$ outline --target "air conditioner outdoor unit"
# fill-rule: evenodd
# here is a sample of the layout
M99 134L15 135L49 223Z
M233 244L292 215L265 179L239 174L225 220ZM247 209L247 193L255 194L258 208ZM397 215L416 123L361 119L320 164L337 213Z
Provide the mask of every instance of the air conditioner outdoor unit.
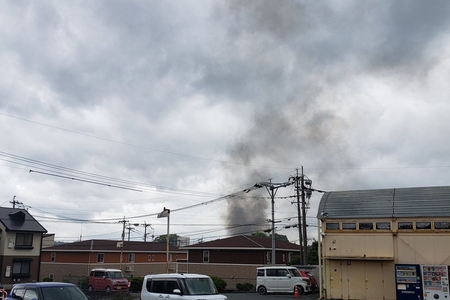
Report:
M132 266L126 266L125 271L133 271L134 269L134 267Z

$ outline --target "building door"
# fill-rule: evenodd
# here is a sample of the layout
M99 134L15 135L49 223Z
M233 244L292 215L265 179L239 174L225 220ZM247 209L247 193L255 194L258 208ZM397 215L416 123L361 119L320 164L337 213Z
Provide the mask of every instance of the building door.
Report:
M327 298L336 299L343 299L342 273L341 262L340 260L330 260L328 261L329 265L329 276L328 274L330 285L330 292Z
M366 292L366 298L364 299L370 300L374 300L385 299L386 296L384 290L384 285L383 278L384 280L383 271L383 263L379 261L365 261L365 270Z
M365 268L364 261L348 260L350 261L342 261L346 264L347 270L347 276L343 281L348 281L348 291L346 295L344 295L345 299L366 299L366 291L365 272Z
M330 293L328 298L335 299L359 299L370 300L391 299L386 297L384 278L385 272L383 268L383 263L379 261L343 260L330 260Z

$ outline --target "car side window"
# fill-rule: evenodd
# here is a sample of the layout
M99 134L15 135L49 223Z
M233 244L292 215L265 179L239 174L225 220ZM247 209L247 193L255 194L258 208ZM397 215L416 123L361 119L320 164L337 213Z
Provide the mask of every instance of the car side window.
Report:
M13 289L11 293L12 298L16 299L20 299L22 300L24 295L25 290L22 288L15 288L17 289Z
M164 288L164 284L165 282L161 280L153 280L152 288L152 292L157 293L163 293L165 292Z
M181 290L179 286L177 281L173 280L169 281L167 281L167 294L175 294L172 292L176 289L177 289Z
M151 288L152 280L150 279L148 279L146 283L146 290L149 292L151 292Z
M38 297L35 289L27 289L24 294L24 295L23 299L25 300L38 299Z

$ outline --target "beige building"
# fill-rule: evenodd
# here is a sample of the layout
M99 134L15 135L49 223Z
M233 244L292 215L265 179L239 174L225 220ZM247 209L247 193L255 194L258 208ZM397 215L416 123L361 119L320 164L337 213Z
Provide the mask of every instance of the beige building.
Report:
M41 245L43 236L47 230L43 227L24 209L8 208L0 207L0 214L0 281L5 289L10 289L14 283L23 283L32 282L38 280L40 264Z
M410 188L331 192L325 193L321 200L318 211L320 244L322 256L321 280L322 298L327 299L345 299L390 300L397 299L397 290L406 287L396 281L396 264L450 266L450 187L420 187ZM421 299L428 299L431 295L423 295Z

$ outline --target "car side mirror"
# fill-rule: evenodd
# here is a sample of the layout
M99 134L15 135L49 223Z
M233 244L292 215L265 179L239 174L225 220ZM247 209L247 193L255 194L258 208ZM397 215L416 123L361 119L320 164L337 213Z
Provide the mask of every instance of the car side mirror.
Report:
M181 293L180 289L174 289L173 292L175 294L181 295Z

